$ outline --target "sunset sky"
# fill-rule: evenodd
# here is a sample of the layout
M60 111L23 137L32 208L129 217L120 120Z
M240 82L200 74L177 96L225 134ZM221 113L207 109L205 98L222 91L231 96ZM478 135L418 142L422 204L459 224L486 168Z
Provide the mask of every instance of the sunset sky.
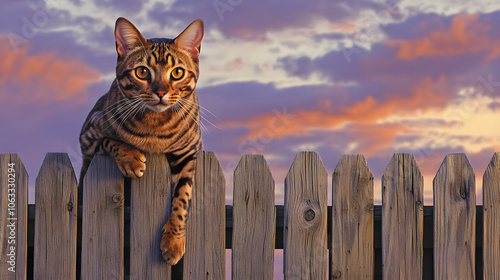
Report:
M203 132L205 148L216 153L226 174L228 199L232 188L232 172L244 153L259 153L265 155L276 182L276 203L283 204L283 181L296 153L305 150L318 151L330 175L343 154L364 154L375 178L376 200L380 204L380 178L394 152L413 152L425 178L426 205L432 203L432 180L446 153L466 153L476 173L479 202L482 198L479 189L483 173L494 152L500 150L500 131L496 125L500 117L500 3L496 1L309 1L303 0L281 1L216 0L212 1L177 1L173 0L123 1L39 0L4 2L0 11L0 128L0 153L19 153L29 173L32 187L46 152L67 152L78 174L81 164L78 137L83 121L97 99L107 91L114 77L116 57L113 31L116 18L123 16L131 20L146 37L176 37L192 20L204 19L206 29L200 57L200 78L197 88L206 128ZM34 190L30 189L30 202L34 202Z
M0 14L0 153L19 153L30 175L30 203L34 203L34 182L46 152L64 152L69 154L77 174L82 166L78 138L84 120L98 98L108 90L115 75L116 51L113 31L115 20L122 15L132 21L147 38L158 37L174 38L193 20L204 19L205 33L200 54L200 78L197 88L203 116L205 149L216 152L226 176L227 203L231 203L233 171L242 155L252 153L264 154L276 182L276 204L283 204L283 181L296 154L305 150L319 152L330 177L342 154L364 154L375 179L375 204L381 204L380 179L394 152L409 152L414 154L425 179L425 204L432 205L432 180L445 156L450 153L466 153L476 174L477 200L482 203L481 185L484 171L494 153L500 150L500 40L500 0L468 1L405 0L397 1L358 0L342 1L316 0L263 1L237 0L184 1L168 0L111 0L95 1L73 0L2 1ZM275 276L280 280L282 252L277 250ZM226 264L230 272L230 256L228 252Z

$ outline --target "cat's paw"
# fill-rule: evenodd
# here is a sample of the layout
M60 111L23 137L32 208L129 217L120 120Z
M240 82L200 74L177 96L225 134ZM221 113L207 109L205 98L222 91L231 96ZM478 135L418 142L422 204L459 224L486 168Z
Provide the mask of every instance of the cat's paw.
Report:
M119 156L114 158L120 170L125 177L133 178L137 178L142 177L146 168L146 158L144 154L138 150L134 149L129 149L128 151L124 152Z
M163 227L163 234L160 246L162 253L163 257L169 265L175 265L181 259L184 254L185 250L185 244L186 240L185 238L185 234L181 234L177 236L174 235L172 225L171 227L168 222Z

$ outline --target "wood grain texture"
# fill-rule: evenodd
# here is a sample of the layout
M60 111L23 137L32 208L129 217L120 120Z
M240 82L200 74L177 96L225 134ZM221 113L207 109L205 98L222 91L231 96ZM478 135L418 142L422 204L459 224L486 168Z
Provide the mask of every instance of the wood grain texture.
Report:
M275 209L274 205L275 186L274 181L267 163L262 155L245 155L241 159L234 173L233 214L232 265L232 279L273 279L274 266L275 226Z
M285 179L285 194L284 241L284 271L285 279L293 280L297 279L310 280L326 279L328 271L327 238L327 200L328 176L320 156L314 152L301 152L296 157Z
M423 216L424 212L423 195L423 177L412 154L394 154L382 178L382 247L383 279L391 280L395 280L399 279L403 280L422 279L423 257Z
M198 156L193 193L187 224L186 251L183 264L184 280L213 279L225 279L225 180L223 172L218 160L214 153L202 151Z
M438 280L445 279L475 279L475 231L476 225L475 220L476 216L475 193L475 177L471 166L465 154L449 154L445 158L435 177L433 182L434 204L434 279Z
M483 200L484 212L483 251L483 271L484 279L493 280L500 280L500 202L500 153L495 153L483 176Z
M363 155L344 155L340 160L333 174L332 195L333 200L332 205L332 248L331 279L373 279L374 275L373 236L374 232L373 201L373 177Z
M77 180L70 160L67 154L59 153L48 153L45 158L38 174L36 181L35 236L34 255L34 279L76 279L76 259L77 237Z
M124 246L124 179L116 164L112 158L104 155L96 154L91 162L83 183L82 251L82 259L81 278L85 280L106 280L123 279L124 275L124 254L123 250Z
M28 175L24 166L20 158L17 154L0 154L0 279L5 280L22 279L26 279L27 275L26 265L27 263L27 235L28 203ZM15 258L13 263L14 267L13 271L7 270L11 267L11 257ZM9 170L9 164L14 164L13 170ZM13 202L15 205L8 205ZM14 250L10 250L12 245Z
M171 178L169 165L167 160L165 154L146 154L146 169L142 178L131 179L130 206L130 279L162 279L166 280L170 279L171 268L164 260L161 253L160 246L162 235L162 228L169 218L171 210Z

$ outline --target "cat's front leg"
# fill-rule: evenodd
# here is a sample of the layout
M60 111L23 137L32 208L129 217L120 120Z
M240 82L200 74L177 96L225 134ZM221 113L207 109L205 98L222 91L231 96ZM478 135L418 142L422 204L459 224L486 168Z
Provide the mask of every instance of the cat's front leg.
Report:
M174 195L172 201L172 211L169 219L163 227L163 233L162 240L160 245L164 259L171 265L175 265L182 257L185 251L186 233L186 224L189 206L192 195L193 182L196 165L196 161L197 151L188 151L186 154L176 157L176 159L170 161L172 176L178 178L178 182L175 186Z
M101 145L101 150L113 157L118 167L122 173L125 177L134 178L142 177L144 173L146 166L146 158L144 154L140 151L134 147L117 140L109 138L104 138Z

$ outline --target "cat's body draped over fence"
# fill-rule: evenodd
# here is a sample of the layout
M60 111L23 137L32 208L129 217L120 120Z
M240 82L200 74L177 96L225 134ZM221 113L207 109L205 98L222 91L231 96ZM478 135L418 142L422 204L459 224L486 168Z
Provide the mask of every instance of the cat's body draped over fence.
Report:
M164 226L161 247L164 258L172 265L178 262L185 250L186 221L192 193L194 172L196 167L196 156L202 148L198 99L195 87L199 76L198 59L203 33L203 22L199 20L193 22L176 39L152 39L146 40L131 22L123 18L119 18L116 23L115 32L117 54L116 77L109 91L99 99L87 118L81 131L80 140L83 157L83 163L80 180L81 188L85 174L95 153L108 154L113 157L124 176L134 178L141 177L146 167L146 158L143 153L163 153L167 156L172 173L173 194L172 213L168 221Z

